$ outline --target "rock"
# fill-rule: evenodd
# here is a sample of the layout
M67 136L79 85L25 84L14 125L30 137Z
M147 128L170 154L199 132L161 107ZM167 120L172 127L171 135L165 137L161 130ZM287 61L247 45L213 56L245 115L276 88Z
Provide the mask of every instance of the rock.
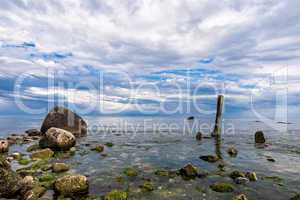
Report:
M121 190L115 190L117 189L113 190L105 195L104 200L127 200L127 193L125 191Z
M206 161L207 162L214 163L218 161L220 159L216 156L208 155L206 156L201 156L200 159Z
M22 180L22 182L21 180L22 185L34 185L35 181L34 183L34 180L33 176L25 176Z
M233 147L229 147L231 148L228 148L227 153L232 157L236 157L238 154L238 150Z
M56 173L59 173L68 171L70 168L67 164L63 163L54 163L52 166L52 171Z
M84 194L88 193L88 181L87 177L80 175L67 175L69 176L65 176L56 180L54 184L54 191L59 194L67 196L69 195L76 194Z
M249 199L245 196L247 195L241 194L240 195L233 197L232 200L247 200Z
M253 182L258 180L257 176L255 172L248 172L247 171L246 176L249 180Z
M14 159L15 160L20 160L22 156L20 153L16 152L11 155Z
M26 158L18 160L18 163L21 165L27 165L32 162L30 159L24 159Z
M42 136L43 134L40 130L36 129L30 129L24 132L29 136Z
M108 147L113 147L115 145L111 142L107 142L105 145Z
M246 177L244 173L242 172L237 171L233 171L230 175L230 176L232 179L241 178L239 177L245 178Z
M150 181L145 181L147 182L143 182L145 183L139 187L143 190L141 191L148 192L153 191L154 190L154 186L153 185Z
M261 131L257 131L255 134L255 143L260 144L262 144L266 142L264 135L265 134Z
M134 169L132 168L128 168L124 170L124 174L129 177L134 177L138 176L138 172Z
M2 197L9 198L14 197L18 194L22 187L21 183L21 179L18 174L10 169L10 166L4 158L0 158L0 197Z
M34 144L30 146L29 146L26 151L29 152L35 151L40 149L40 146L38 144Z
M23 198L23 200L39 200L39 197L42 197L45 192L47 191L46 188L45 188L41 186L36 186L34 187L30 190L26 192Z
M100 153L104 151L104 146L102 145L98 145L96 146L90 150L98 152Z
M191 116L186 119L188 120L194 120L196 118L193 116Z
M45 149L33 152L31 156L32 159L48 159L52 157L53 157L54 153L51 149L47 148Z
M239 178L234 179L235 183L238 184L245 184L249 182L250 181L246 178L242 177L237 177Z
M0 140L0 153L5 153L9 151L9 144L8 140Z
M231 184L227 183L216 183L210 186L210 187L213 191L223 193L227 193L232 192L234 191L234 187Z
M80 116L68 109L61 107L54 107L48 114L44 120L41 129L41 131L44 135L47 131L47 130L53 127L63 129L68 131L72 133L75 137L79 137L86 136L87 134L87 124Z
M290 200L300 200L300 195L295 195L297 196L292 197Z
M196 167L191 164L187 164L186 166L179 170L180 175L187 178L196 178L198 175L198 171L197 167Z
M56 128L51 128L47 130L44 137L40 140L39 144L41 148L50 148L56 150L68 150L74 146L75 146L76 142L76 138L75 137L72 133L62 129Z
M201 141L202 139L202 135L204 135L200 132L199 131L196 135L196 140Z
M267 161L272 162L276 162L275 159L270 156L268 156L266 157Z

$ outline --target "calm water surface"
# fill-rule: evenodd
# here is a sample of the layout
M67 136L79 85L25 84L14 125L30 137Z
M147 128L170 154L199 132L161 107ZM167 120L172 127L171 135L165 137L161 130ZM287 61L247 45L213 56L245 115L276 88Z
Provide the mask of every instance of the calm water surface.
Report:
M288 125L288 130L279 132L271 129L262 123L244 120L226 120L223 128L227 131L222 135L221 149L222 157L226 165L225 172L220 172L217 164L206 163L198 158L203 155L212 155L216 154L215 141L211 139L204 139L200 142L195 140L196 131L200 128L207 135L210 131L206 123L210 125L208 120L187 121L181 118L155 117L90 117L85 117L89 125L89 135L79 140L76 147L77 151L76 155L69 159L57 159L72 165L72 173L79 173L88 176L90 181L90 193L96 197L100 197L115 188L126 189L130 188L129 199L230 199L235 195L242 193L246 194L250 199L266 199L279 200L288 199L300 192L300 129L297 123ZM4 137L11 133L21 133L30 128L39 128L42 122L42 117L23 117L1 116L0 121L0 137ZM183 180L179 177L172 178L155 176L154 172L159 169L177 170L188 163L192 163L200 169L211 173L207 178L187 181ZM260 179L256 182L251 182L245 185L236 185L227 175L234 170L249 171L255 171ZM233 183L236 191L226 194L216 193L210 190L209 185L217 182L226 182ZM258 148L254 143L253 134L258 130L263 130L266 134L268 146L264 148ZM111 141L115 146L105 149L106 156L90 151L91 145L104 144ZM146 180L151 180L156 188L153 192L145 193L138 192L138 187ZM138 177L128 178L123 175L123 171L127 167L136 168L139 172ZM225 151L231 146L237 147L239 153L236 158L230 158ZM9 151L24 150L27 146L25 145L21 147L13 146ZM273 163L266 160L267 155L272 157L277 161ZM120 183L115 179L121 175L125 180ZM14 164L15 169L20 167Z

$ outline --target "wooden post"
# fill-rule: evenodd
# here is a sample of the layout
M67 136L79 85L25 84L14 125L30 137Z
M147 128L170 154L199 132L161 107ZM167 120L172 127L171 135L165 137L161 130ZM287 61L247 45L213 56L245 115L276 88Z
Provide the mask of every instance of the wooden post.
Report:
M224 101L224 96L222 95L218 95L217 105L217 109L215 123L214 131L212 132L212 136L214 137L222 135L221 134L222 118L223 107Z

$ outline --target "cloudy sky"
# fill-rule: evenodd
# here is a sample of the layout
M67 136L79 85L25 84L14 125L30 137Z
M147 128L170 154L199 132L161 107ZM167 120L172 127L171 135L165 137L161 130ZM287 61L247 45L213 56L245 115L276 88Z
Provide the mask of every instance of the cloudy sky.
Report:
M211 115L214 109L217 94L225 94L226 100L225 112L227 117L262 117L275 118L287 112L290 118L296 118L300 110L300 72L299 68L300 58L300 1L296 0L285 1L273 0L134 0L49 0L45 1L27 0L2 0L0 4L0 114L21 114L27 113L44 114L47 107L57 103L63 104L84 114L127 115L188 115L192 114Z

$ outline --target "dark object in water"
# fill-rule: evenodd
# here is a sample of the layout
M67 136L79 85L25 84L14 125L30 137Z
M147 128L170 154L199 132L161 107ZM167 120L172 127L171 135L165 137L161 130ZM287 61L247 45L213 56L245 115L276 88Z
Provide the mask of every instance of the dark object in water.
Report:
M196 135L196 140L201 141L202 139L202 133L200 132L199 131Z
M213 131L212 134L213 137L219 136L221 133L222 120L222 116L224 100L224 96L222 95L218 95L217 104L217 109L216 113L215 126Z
M47 130L53 127L63 129L68 131L72 133L75 137L79 137L86 136L87 132L87 124L80 116L68 109L61 107L54 107L48 114L44 120L41 129L41 131L44 135L47 131Z
M261 131L257 131L255 134L255 143L260 144L262 144L266 142L264 135L265 134Z
M180 175L186 178L196 178L198 175L198 171L197 167L196 167L191 164L187 164L186 166L179 170Z
M26 130L25 133L29 136L42 136L42 132L38 131L40 130L34 129L28 129L30 130Z
M284 122L280 121L276 123L281 124L287 124L288 125L293 123L288 122Z
M196 118L193 116L191 116L186 119L188 120L194 120Z
M232 157L236 157L238 154L238 150L233 147L230 147L227 151L228 154Z
M200 159L210 163L214 163L218 161L220 159L216 156L208 155L204 156L200 156Z

